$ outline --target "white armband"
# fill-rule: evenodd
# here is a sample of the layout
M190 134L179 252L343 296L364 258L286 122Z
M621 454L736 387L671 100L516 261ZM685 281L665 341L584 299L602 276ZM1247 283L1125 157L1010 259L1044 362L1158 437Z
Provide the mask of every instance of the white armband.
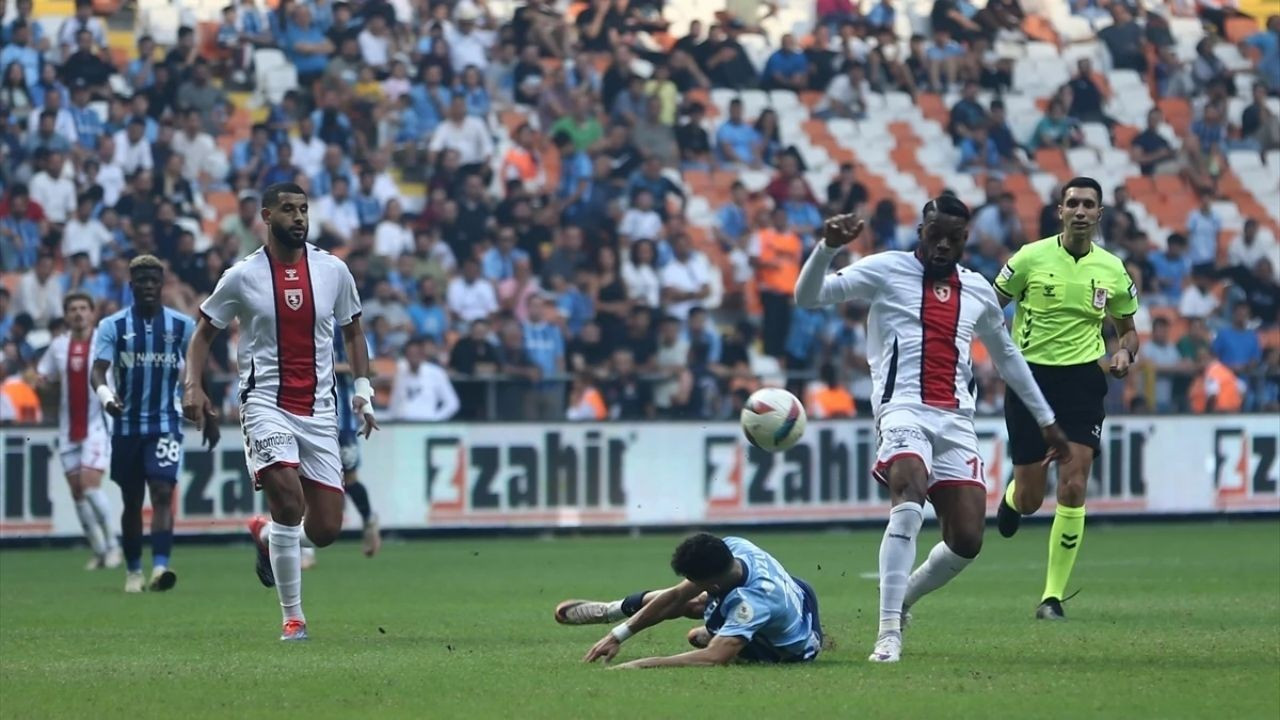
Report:
M610 634L620 643L624 642L634 634L625 621L611 629Z
M370 380L366 377L359 377L354 380L354 396L364 399L368 404L372 405L373 389Z
M104 407L110 403L116 403L116 396L113 390L108 385L104 383L97 388L96 394L102 406Z

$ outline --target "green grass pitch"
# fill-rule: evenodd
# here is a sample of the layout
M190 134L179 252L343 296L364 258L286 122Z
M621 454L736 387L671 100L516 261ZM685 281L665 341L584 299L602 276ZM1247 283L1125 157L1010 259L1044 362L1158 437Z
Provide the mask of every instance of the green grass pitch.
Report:
M901 665L876 667L866 661L875 629L877 532L746 533L818 590L825 628L838 644L810 666L611 671L578 662L605 627L565 628L552 622L552 607L563 597L612 598L672 581L666 563L677 536L537 539L474 539L391 542L371 561L350 541L320 552L320 566L304 574L305 604L313 639L308 644L281 646L276 595L256 582L251 546L177 547L174 566L181 580L169 595L124 596L118 571L83 572L84 550L25 550L0 552L0 717L5 718L420 718L857 718L1280 718L1280 522L1268 521L1163 525L1090 525L1073 581L1084 593L1067 605L1067 623L1039 623L1032 618L1042 582L1047 527L1029 527L1011 541L989 532L983 556L956 582L918 605ZM622 658L681 651L688 620L650 630L626 644ZM924 529L919 557L937 540L937 529Z

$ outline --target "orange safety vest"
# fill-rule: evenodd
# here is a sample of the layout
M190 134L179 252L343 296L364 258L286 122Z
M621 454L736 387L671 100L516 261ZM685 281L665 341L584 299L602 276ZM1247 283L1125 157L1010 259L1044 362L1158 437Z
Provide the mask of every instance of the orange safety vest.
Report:
M42 416L39 398L34 389L18 376L13 376L0 385L0 389L8 398L16 416L16 422L24 424L32 424L40 422Z
M1243 398L1237 377L1227 366L1217 360L1213 360L1193 383L1190 392L1190 404L1194 413L1206 413L1208 402L1207 382L1212 379L1218 387L1215 405L1215 412L1238 412L1242 408Z
M789 295L793 293L799 274L802 261L802 243L797 235L787 232L779 232L770 227L759 231L760 247L760 260L762 264L758 271L758 279L761 291Z
M856 409L854 400L849 392L843 387L825 387L813 393L811 403L813 408L811 413L815 419L852 418L856 416Z
M518 146L509 149L504 159L503 174L503 181L513 179L509 170L514 170L516 177L525 182L533 181L538 175L538 159L533 153Z

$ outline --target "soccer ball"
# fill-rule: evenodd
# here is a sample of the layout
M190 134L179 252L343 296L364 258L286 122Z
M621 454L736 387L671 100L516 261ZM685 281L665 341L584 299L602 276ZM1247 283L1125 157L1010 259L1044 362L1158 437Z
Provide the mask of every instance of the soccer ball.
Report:
M762 388L749 397L740 414L740 420L744 435L751 444L763 450L771 452L783 451L795 445L804 433L807 419L802 403L788 391L778 388Z

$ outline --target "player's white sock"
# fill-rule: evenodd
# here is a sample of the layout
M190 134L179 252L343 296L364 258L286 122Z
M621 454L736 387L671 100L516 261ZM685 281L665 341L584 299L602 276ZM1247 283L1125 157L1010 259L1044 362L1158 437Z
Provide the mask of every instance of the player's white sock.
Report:
M97 518L88 500L83 498L76 501L76 511L87 539L93 552L99 556L104 555L107 549Z
M272 523L268 522L261 527L259 538L262 543L269 546L270 543L269 538L270 528ZM299 538L300 547L315 549L314 543L306 536L305 532L302 532Z
M939 542L931 550L925 561L912 573L908 581L904 604L908 607L912 606L925 595L940 588L955 577L972 562L975 558L966 558L957 554L948 547L945 542Z
M300 546L299 541L303 534L302 525L288 526L271 521L268 525L268 540L270 561L283 614L284 620L303 620L301 601L302 588Z
M914 563L916 552L916 540L923 522L923 508L916 502L904 502L894 507L891 511L888 524L880 546L879 561L880 589L880 613L879 630L881 634L888 632L900 632L903 602L909 574Z
M115 549L118 545L116 534L113 530L112 515L109 499L102 487L85 490L85 497L91 505L103 535L107 551Z

